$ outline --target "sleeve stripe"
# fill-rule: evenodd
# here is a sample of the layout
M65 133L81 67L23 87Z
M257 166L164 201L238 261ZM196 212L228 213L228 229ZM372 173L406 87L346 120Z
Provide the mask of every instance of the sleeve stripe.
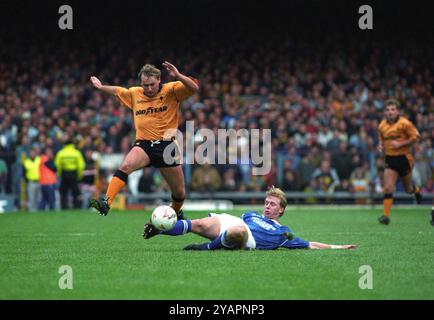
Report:
M286 240L279 245L280 247L284 245L285 243L289 241L290 240Z

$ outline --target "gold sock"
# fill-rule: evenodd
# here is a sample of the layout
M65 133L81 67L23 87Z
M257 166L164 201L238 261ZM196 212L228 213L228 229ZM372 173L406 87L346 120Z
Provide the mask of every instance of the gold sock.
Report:
M393 202L393 198L387 198L383 200L383 206L384 216L389 217L390 217L390 213Z
M111 205L113 201L116 196L126 184L125 181L124 181L119 178L115 176L114 176L110 182L108 188L106 195L108 198L108 204Z

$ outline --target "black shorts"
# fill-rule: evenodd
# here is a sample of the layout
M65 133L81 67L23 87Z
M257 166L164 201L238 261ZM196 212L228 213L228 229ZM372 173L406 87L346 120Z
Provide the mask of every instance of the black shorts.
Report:
M386 154L385 159L385 168L387 168L396 171L401 177L405 176L411 172L412 170L412 162L410 158L409 160L409 157L405 155L393 156L387 156Z
M147 167L151 167L150 166L158 168L165 167L173 167L177 166L181 164L181 159L178 144L174 141L158 140L154 141L144 140L137 140L132 147L139 147L143 149L149 157L151 161ZM168 148L166 158L167 156L166 162L165 160L164 149Z

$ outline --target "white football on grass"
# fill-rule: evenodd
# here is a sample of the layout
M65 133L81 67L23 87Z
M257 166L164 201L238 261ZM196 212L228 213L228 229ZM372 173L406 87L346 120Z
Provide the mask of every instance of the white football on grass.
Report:
M153 210L151 217L151 223L158 229L162 231L167 231L173 228L177 221L177 217L176 213L172 207L165 205L157 207Z

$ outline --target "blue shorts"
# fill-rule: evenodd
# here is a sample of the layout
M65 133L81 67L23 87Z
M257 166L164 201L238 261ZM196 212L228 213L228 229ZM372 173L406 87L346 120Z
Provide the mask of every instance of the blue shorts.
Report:
M281 247L284 247L290 249L300 249L309 248L309 242L297 237L296 236L293 240L289 240L285 242L284 243Z

